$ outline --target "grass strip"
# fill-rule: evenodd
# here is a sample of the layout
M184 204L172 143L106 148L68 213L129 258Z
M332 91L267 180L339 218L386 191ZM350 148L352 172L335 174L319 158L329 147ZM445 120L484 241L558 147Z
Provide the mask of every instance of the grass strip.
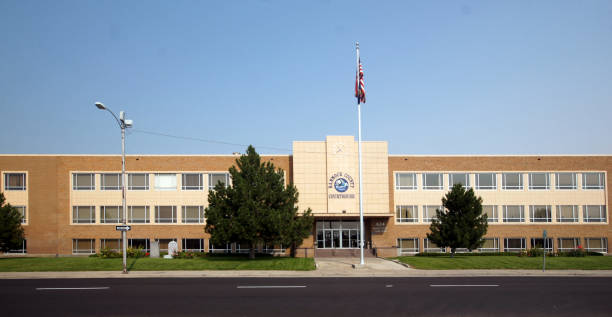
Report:
M445 256L403 256L394 258L417 269L434 270L473 269L525 269L542 270L542 257L495 256L467 256L455 255L455 257ZM612 256L588 256L586 257L546 257L546 269L555 270L568 270L572 269L583 270L612 270Z

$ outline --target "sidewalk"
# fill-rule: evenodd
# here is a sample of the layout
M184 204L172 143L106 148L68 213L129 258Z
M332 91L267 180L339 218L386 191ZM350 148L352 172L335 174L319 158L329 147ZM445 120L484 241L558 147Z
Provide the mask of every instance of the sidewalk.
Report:
M420 270L409 268L395 262L379 258L366 258L366 266L353 268L353 264L359 264L359 258L318 258L316 261L317 269L313 271L260 271L252 270L240 271L232 270L198 271L134 271L124 274L118 271L61 272L0 272L0 279L56 279L79 278L200 278L205 277L234 278L238 277L289 278L342 277L471 277L494 276L545 276L554 277L565 276L602 277L612 277L612 270L549 270L545 272L538 270Z

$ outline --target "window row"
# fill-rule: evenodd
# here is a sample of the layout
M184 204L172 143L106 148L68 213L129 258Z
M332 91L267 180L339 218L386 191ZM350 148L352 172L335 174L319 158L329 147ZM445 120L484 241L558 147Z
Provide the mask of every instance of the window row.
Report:
M538 172L527 173L526 180L522 172L507 172L501 174L501 188L504 190L522 190L526 187L530 190L547 190L551 188L551 178L554 177L556 190L569 190L578 188L578 177L579 173L571 172L560 172L556 173ZM497 173L474 173L475 184L472 187L470 173L421 173L422 189L427 190L444 190L444 178L448 174L448 188L450 189L455 184L461 184L467 188L473 187L478 190L495 190L498 188L497 179ZM582 181L581 189L605 189L605 173L595 172L585 172L581 173ZM405 173L399 172L395 174L395 190L415 190L418 188L417 179L417 173Z
M553 243L555 239L551 238L544 239L540 238L530 238L530 247L544 249L550 252L556 250L562 252L571 251L581 247L587 251L604 253L608 253L608 243L607 238L584 238L584 243L581 243L581 238L556 238L556 244ZM440 253L451 251L446 248L441 248L427 238L423 238L422 250L419 242L419 238L401 238L397 240L398 255L423 252ZM501 247L499 238L484 238L485 242L481 247L476 250L479 252L516 252L525 251L527 247L525 238L503 238L503 250ZM466 249L456 249L456 252L470 252Z
M528 218L526 218L524 205L505 205L501 206L489 205L482 205L483 214L486 214L489 223L519 223L526 222L526 219L533 223L549 223L553 222L564 223L580 222L580 207L582 210L582 222L591 223L605 223L607 219L606 205L586 205L582 206L574 205L560 205L556 206L546 205L532 205L528 206ZM397 223L406 223L429 222L436 217L436 210L443 210L443 207L438 205L427 205L421 206L421 221L419 221L419 208L415 205L397 205L395 217Z
M180 251L220 253L249 253L250 249L247 244L235 243L229 243L214 245L209 239L208 250L205 249L204 239L194 239L182 238L180 246ZM72 254L91 254L96 253L96 239L72 239ZM128 239L128 248L142 249L145 252L150 252L150 240L146 238L137 238L133 239ZM107 248L118 252L122 251L121 239L100 239L99 249L103 249ZM257 252L262 253L276 254L285 252L283 246L276 246L269 244L262 244L257 247ZM172 241L177 242L177 239L172 238L170 239L155 239L159 244L160 252L168 252L168 244Z
M181 179L181 190L204 190L204 175L208 175L208 189L213 190L215 185L219 183L225 185L230 184L230 173L211 173L207 174L197 173L185 173L179 174L173 173L154 173L154 189L160 191L173 191L178 189L177 181L180 174ZM72 190L96 190L96 173L72 173ZM127 173L127 190L150 190L150 174L146 173ZM122 173L101 173L100 176L100 190L121 190L122 184Z
M95 206L73 206L72 211L72 223L77 224L92 224L96 223L96 210ZM99 223L112 224L123 223L123 206L99 206ZM127 206L127 223L151 223L150 206ZM177 206L155 206L153 211L154 213L154 223L178 223L177 210ZM181 223L204 223L204 206L181 206Z

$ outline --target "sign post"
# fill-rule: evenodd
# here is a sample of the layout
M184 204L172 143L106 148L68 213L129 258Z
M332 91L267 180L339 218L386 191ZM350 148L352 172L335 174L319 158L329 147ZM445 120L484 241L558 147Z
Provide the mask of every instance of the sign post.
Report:
M547 243L547 231L545 230L543 230L543 267L543 272L545 272L546 265L546 261Z

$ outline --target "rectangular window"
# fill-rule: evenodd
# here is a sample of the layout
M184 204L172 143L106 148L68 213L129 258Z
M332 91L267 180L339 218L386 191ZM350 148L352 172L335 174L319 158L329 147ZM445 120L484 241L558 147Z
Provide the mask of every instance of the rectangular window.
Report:
M177 189L177 179L176 174L155 174L155 190L162 191L172 191Z
M228 173L211 173L213 174L208 174L209 178L209 190L214 190L214 188L219 182L223 184L226 187L228 187L230 183L230 174Z
M556 173L555 176L556 183L555 188L563 190L564 189L576 189L577 187L577 182L576 173Z
M526 248L525 242L525 238L504 238L504 252L517 252L524 251Z
M145 173L131 173L129 174L128 175L128 189L131 190L149 190L149 174Z
M396 221L400 223L409 222L418 222L417 206L398 205L397 207L396 205Z
M187 174L182 174L182 190L202 190L204 185L203 184L203 174L199 173L191 173Z
M285 249L283 245L277 245L265 243L261 249L261 252L267 254L283 254L285 253Z
M483 245L479 248L478 247L478 251L483 252L499 252L499 238L484 238L485 241Z
M176 239L155 239L159 244L159 248L161 253L162 252L168 253L168 247L169 243L173 241L176 242ZM178 245L177 243L177 247L178 249Z
M596 252L606 253L608 252L607 243L607 238L585 238L585 246L587 251Z
M22 242L21 247L17 249L12 249L7 252L7 253L14 254L27 254L27 241L25 238Z
M72 242L73 247L72 249L72 253L75 254L91 254L95 253L95 239L73 239Z
M427 206L423 206L423 222L431 222L432 219L436 217L436 209L443 210L443 206L431 206L425 205Z
M553 252L553 242L552 238L546 238L546 241L542 238L531 238L531 248L546 249L547 252ZM545 246L543 242L546 242Z
M135 249L139 249L145 252L150 252L150 243L149 239L128 239L128 247L131 248Z
M564 252L565 251L571 251L577 249L577 248L580 244L580 239L578 238L558 238L558 251Z
M456 184L461 184L465 189L470 188L469 174L467 173L449 173L449 189L450 189Z
M150 223L150 217L149 206L128 206L128 222L131 223Z
M586 205L584 206L583 207L583 221L586 222L606 222L607 217L606 210L606 206L602 205Z
M183 238L182 241L182 250L188 252L204 252L204 239L191 239Z
M72 223L83 223L90 224L95 223L95 207L93 206L73 206L73 212Z
M156 215L155 222L158 223L176 223L177 221L176 208L175 206L156 206Z
M8 191L9 190L17 190L22 191L26 190L26 174L24 173L7 173L3 176L5 176L4 189Z
M551 209L552 209L550 205L534 205L530 206L530 222L552 222L552 214Z
M73 173L73 190L94 190L95 188L95 174L91 173Z
M579 221L578 216L578 206L574 205L559 205L561 206L557 206L557 222L577 222Z
M26 224L27 222L27 218L26 207L24 206L11 206L14 208L19 212L22 218L21 217L21 222L22 224Z
M229 253L232 251L231 244L229 243L222 243L215 245L213 244L211 240L209 240L209 252L212 253Z
M123 212L122 206L101 206L100 209L100 223L121 223L122 221L122 210Z
M101 174L101 190L120 190L122 182L121 178L121 174L117 173L105 173Z
M101 249L105 249L107 248L113 251L118 252L122 252L122 250L121 239L101 239Z
M428 190L439 190L443 189L443 174L441 173L424 173L423 175L422 173L423 183L423 189Z
M483 214L486 214L487 216L487 221L490 223L495 223L499 221L497 209L497 206L493 205L483 205L482 208Z
M520 173L503 173L502 176L502 189L507 190L522 190L523 188L523 175Z
M399 238L398 241L398 249L399 255L415 253L419 253L419 239L417 238Z
M496 185L496 174L494 173L477 173L476 175L475 173L476 185L476 189L479 190L494 190L497 188Z
M582 176L582 188L585 189L604 189L605 187L605 174L603 173L583 173Z
M424 241L424 252L433 253L444 253L446 252L446 248L439 247L439 246L432 242L427 238L425 238Z
M549 173L529 173L529 189L532 190L546 190L550 189L550 177Z
M395 177L396 184L395 189L398 190L413 190L417 189L416 173L396 173L396 179Z
M183 206L182 209L182 223L204 223L204 207L202 206Z
M509 206L503 206L503 222L523 222L525 221L524 216L524 209L522 205L511 205L513 206L507 205Z

